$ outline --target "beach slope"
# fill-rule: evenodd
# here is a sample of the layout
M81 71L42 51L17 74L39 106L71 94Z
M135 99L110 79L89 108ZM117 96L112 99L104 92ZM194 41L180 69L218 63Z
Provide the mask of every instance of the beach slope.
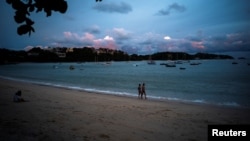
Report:
M134 97L127 97L99 94L80 91L46 86L22 82L0 79L0 136L1 140L18 140L22 141L31 140L51 140L55 141L59 140L104 141L163 141L167 140L176 141L207 141L207 126L210 124L249 124L250 114L249 109L233 107L224 107L201 104L197 104L169 101L141 100ZM13 102L13 96L17 90L22 90L22 96L28 102L17 103Z

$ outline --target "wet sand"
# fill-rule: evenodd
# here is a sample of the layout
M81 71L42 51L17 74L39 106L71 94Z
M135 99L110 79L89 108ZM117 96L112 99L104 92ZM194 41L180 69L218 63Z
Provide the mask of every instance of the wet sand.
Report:
M0 136L1 140L18 140L22 141L31 140L51 140L55 141L68 140L93 141L161 141L169 140L170 141L207 141L207 126L210 124L250 124L250 109L246 109L234 107L223 107L211 105L188 103L169 101L142 100L134 97L126 97L93 93L47 86L15 81L0 79ZM28 102L17 103L13 102L13 95L18 90L22 90L22 96Z

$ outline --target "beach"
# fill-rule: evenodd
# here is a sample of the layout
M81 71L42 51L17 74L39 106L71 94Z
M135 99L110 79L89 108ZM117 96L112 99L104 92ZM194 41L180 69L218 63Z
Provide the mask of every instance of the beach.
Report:
M18 81L14 81L5 79L0 79L0 136L1 140L51 140L55 141L68 140L95 141L161 141L167 140L176 141L207 141L207 131L208 125L215 124L250 124L250 110L247 108L232 107L195 103L190 103L174 101L145 100L137 99L137 97L129 97L107 94L100 94L92 92L88 92L56 87L41 85ZM13 102L13 96L18 90L22 90L22 96L26 102L17 103Z

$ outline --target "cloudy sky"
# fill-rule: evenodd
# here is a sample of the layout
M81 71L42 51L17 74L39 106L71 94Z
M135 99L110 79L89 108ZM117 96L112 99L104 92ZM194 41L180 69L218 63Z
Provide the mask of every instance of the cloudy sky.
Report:
M218 53L229 52L250 52L250 8L248 0L146 0L104 0L101 2L95 2L95 0L67 0L68 6L67 12L64 14L53 12L51 17L46 17L46 13L43 12L31 14L31 19L35 21L34 27L35 33L20 36L16 32L18 26L15 22L13 17L16 12L4 0L0 0L0 5L1 18L0 27L0 48L5 48L18 50L22 50L31 46L52 47L77 47L92 46L98 48L102 47L126 51L130 54L134 53L141 54L150 54L165 51L178 51L191 53L198 52Z

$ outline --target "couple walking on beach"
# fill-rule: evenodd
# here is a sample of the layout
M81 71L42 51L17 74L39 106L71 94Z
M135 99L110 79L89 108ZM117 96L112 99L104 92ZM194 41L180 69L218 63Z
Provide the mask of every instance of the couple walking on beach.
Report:
M139 84L138 87L138 98L144 99L143 98L143 94L144 96L144 98L147 99L146 96L145 87L145 83L141 84L143 85Z

